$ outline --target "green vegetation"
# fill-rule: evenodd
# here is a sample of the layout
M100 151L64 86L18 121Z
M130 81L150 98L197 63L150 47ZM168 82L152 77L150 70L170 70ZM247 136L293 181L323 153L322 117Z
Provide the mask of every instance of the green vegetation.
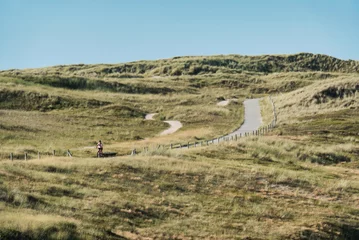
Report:
M122 64L77 65L57 66L38 69L0 71L0 239L139 239L143 238L176 239L234 239L359 239L359 178L359 99L359 62L339 60L328 56L303 53L294 55L183 57L154 61L145 61ZM261 113L264 126L273 120L273 113L269 93L276 104L277 122L276 129L265 136L244 138L214 146L177 150L158 148L158 145L208 139L228 133L238 127L243 122L243 108L241 102L246 98L263 96ZM105 144L105 149L123 156L100 159L95 158L94 143L101 138ZM184 126L178 132L165 136L158 136L167 126L163 120L180 120ZM131 149L149 147L149 151L128 157ZM227 106L216 106L217 101L237 98ZM144 120L146 113L158 113L153 121ZM62 156L68 148L72 151L74 158ZM10 152L14 153L14 162L7 160ZM29 161L23 161L24 152L28 153ZM58 157L50 156L55 149ZM37 160L38 150L43 156Z

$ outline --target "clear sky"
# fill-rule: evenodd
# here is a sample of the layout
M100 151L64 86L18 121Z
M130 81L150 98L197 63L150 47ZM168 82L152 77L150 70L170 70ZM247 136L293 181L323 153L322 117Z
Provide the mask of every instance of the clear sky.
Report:
M242 55L281 54L307 52L327 54L338 58L359 60L359 0L178 0L37 0L0 0L0 69L41 67L62 64L89 63L116 63L147 59L156 59L187 55L242 54Z

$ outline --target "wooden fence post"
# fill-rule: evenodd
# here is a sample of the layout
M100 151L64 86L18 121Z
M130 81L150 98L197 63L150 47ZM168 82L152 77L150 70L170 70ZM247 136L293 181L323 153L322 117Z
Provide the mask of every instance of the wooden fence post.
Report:
M67 150L67 153L68 157L72 157L72 155L70 151L71 150Z
M209 142L207 139L206 143L207 141L207 147L209 145L208 141Z
M27 153L25 151L25 161L27 161Z
M10 153L10 160L13 161L13 153Z

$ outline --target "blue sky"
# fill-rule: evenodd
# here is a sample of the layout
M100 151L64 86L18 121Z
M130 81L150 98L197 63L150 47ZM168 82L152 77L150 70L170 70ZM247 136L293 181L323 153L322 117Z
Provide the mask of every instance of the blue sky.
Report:
M89 63L116 63L147 59L157 59L188 55L239 54L246 55L275 54L283 54L303 52L321 53L344 59L352 59L359 60L359 1L355 0L227 0L141 0L32 0L0 0L0 69L41 67L62 64Z

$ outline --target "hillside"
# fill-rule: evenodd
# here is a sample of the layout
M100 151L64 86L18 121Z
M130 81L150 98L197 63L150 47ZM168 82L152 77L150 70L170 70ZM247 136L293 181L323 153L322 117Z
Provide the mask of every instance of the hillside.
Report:
M36 69L0 71L0 239L322 239L359 239L359 233L359 146L359 62L342 60L324 55L303 53L291 55L183 57L153 61L142 61L122 64L68 65ZM207 140L230 132L242 124L244 112L242 101L247 98L261 98L262 121L264 126L273 121L273 110L269 95L271 95L276 109L277 124L274 130L263 136L253 136L210 146L178 150L169 150L158 146ZM105 151L116 152L118 157L97 159L93 145L100 139L105 143ZM168 127L164 120L179 120L184 127L170 135L160 137L159 133ZM153 121L144 120L146 113L158 113ZM216 104L225 99L232 99L228 105L222 106ZM140 152L137 156L128 156L134 147ZM72 152L73 158L66 157L67 148ZM9 161L9 153L13 153L15 161ZM28 162L23 160L26 151ZM56 157L50 156L56 149Z
M283 72L301 72L316 71L329 72L352 73L359 73L359 62L352 60L345 61L326 55L306 53L288 55L269 55L253 56L231 55L226 55L199 57L195 56L191 57L175 57L171 59L167 59L152 61L142 61L119 64L105 64L87 65L83 64L71 65L63 65L39 69L17 70L1 71L4 73L14 75L21 73L28 73L34 75L63 75L85 77L113 77L126 78L146 76L169 76L192 75L205 74L226 73L232 74L246 72L266 73Z

